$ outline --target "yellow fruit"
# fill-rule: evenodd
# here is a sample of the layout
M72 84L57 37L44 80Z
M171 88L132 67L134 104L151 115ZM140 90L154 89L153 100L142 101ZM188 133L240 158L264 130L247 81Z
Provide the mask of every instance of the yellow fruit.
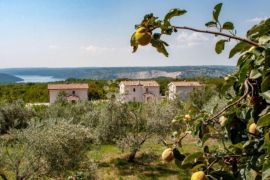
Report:
M206 180L206 176L204 172L203 171L199 171L192 174L194 175L191 176L191 180Z
M219 118L219 122L222 128L223 127L224 127L227 120L228 119L224 116L222 116Z
M165 162L170 162L174 159L173 152L171 148L168 148L164 150L162 154L162 160L167 161Z
M150 43L151 39L151 33L147 31L147 29L143 27L141 27L137 29L135 33L135 39L138 44L144 46Z
M257 135L258 133L257 125L255 123L251 123L253 124L250 124L248 131L249 129L249 133Z
M190 120L191 118L192 117L188 114L187 113L184 117L185 120Z

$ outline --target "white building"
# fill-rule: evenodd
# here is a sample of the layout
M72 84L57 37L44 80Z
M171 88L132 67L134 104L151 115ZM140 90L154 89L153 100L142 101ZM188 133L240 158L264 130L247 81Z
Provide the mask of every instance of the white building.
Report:
M81 101L88 100L88 88L89 90L88 84L48 84L49 95L49 99L50 103L54 103L57 99L58 96L60 92L64 92L68 101L71 102Z
M188 96L189 93L195 88L201 88L205 86L199 83L201 82L193 81L179 81L177 82L172 82L168 84L168 98L172 100L178 97L182 100L185 100Z
M133 80L129 81L121 81L119 85L120 89L120 92L121 100L125 102L143 102L151 100L160 98L160 88L159 84L155 81L146 81Z

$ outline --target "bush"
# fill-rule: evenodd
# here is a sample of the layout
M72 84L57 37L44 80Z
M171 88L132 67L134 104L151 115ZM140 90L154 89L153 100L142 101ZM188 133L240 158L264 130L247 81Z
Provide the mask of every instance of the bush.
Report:
M21 101L16 101L12 103L2 103L0 107L0 134L2 134L7 133L9 129L14 128L19 129L26 128L31 118L34 115L32 111L26 108L24 103Z
M92 136L88 128L86 128L80 125L71 124L65 120L47 119L45 122L32 125L23 131L12 131L10 136L13 136L12 141L2 141L2 146L7 147L2 149L3 160L6 166L18 176L16 177L37 177L41 175L48 175L50 176L62 173L68 170L75 170L87 159L86 152L88 149L88 144L92 142L93 140Z

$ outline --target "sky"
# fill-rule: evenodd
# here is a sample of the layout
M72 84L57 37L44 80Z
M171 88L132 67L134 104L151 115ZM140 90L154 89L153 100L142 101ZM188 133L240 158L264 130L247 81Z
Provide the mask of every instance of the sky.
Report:
M134 25L140 23L144 15L148 13L152 13L161 18L172 8L178 8L185 9L189 12L183 16L176 18L172 21L174 25L184 25L202 29L206 29L204 24L211 20L213 7L219 2L223 2L223 7L220 17L222 22L229 21L234 22L237 32L239 36L244 36L246 31L255 24L270 16L270 0L264 0L190 0L82 0L0 0L0 68L29 67L106 67L129 66L171 66L194 65L235 65L237 59L228 59L228 50L233 46L233 42L226 46L226 51L220 55L217 55L214 50L216 37L209 35L196 33L184 30L170 36L163 37L170 45L168 49L170 56L167 58L161 54L157 53L155 49L150 46L144 47L140 47L137 53L133 53L129 43L130 37L134 31Z

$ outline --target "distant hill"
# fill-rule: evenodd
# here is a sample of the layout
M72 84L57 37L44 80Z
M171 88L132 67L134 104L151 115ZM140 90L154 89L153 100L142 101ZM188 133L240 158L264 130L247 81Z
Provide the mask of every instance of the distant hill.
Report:
M6 83L13 83L18 82L24 80L13 75L2 73L0 73L0 82L1 84Z
M220 77L235 71L235 66L169 66L167 67L126 67L90 68L28 68L20 68L4 69L0 69L0 73L5 73L15 75L30 75L47 76L51 76L55 78L66 79L70 78L83 79L107 80L114 79L124 78L135 79L145 79L161 77L176 78L188 78L205 76L212 77Z

